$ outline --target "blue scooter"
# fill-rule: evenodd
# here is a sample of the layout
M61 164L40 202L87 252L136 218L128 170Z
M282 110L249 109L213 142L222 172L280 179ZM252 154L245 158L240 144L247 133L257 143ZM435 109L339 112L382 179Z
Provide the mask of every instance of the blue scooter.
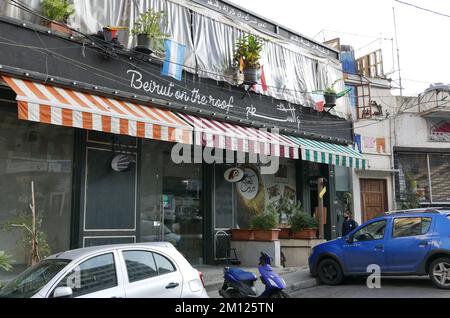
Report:
M219 291L219 294L224 298L289 298L289 295L282 290L286 288L286 283L278 274L273 271L271 266L272 258L267 253L261 252L258 269L260 274L260 279L265 286L265 290L261 295L257 296L257 291L255 285L257 277L254 273L237 268L224 267L224 281L223 285Z

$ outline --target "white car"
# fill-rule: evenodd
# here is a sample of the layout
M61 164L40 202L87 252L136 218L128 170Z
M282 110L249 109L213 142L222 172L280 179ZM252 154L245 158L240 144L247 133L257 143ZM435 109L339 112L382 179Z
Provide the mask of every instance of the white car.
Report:
M204 285L202 273L195 269L191 265L173 245L165 242L157 243L124 244L92 247L72 250L53 255L40 262L22 273L0 290L0 297L8 298L17 297L49 298L70 297L99 298L208 298Z

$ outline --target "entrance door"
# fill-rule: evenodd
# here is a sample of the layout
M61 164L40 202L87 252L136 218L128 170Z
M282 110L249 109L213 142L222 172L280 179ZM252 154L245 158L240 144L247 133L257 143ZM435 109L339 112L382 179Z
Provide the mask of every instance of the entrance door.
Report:
M382 179L360 179L361 195L361 203L363 218L364 222L368 221L380 215L388 210L387 201L387 189L386 180Z
M85 247L99 245L122 243L136 243L137 219L137 147L135 138L93 132L89 131L87 135L87 140L85 146L85 154L83 162L81 210L81 246Z

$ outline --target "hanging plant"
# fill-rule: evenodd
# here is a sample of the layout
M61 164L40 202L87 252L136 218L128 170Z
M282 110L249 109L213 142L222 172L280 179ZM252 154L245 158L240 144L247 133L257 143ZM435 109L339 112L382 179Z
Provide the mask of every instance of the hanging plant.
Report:
M132 35L137 36L137 45L136 49L149 53L155 51L159 53L164 52L164 40L168 38L169 35L161 31L161 26L164 22L165 13L162 11L157 12L152 9L145 12L140 14L138 20L134 23L134 27L130 31Z
M257 82L258 69L259 71L260 65L259 61L261 57L261 53L263 48L263 40L253 35L245 35L238 39L235 46L234 61L238 65L240 70L244 72L244 81L248 84L253 84Z

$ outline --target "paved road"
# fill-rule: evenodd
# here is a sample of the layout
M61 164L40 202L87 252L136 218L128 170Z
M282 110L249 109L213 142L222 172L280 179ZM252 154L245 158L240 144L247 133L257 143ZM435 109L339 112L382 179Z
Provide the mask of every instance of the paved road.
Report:
M366 286L365 279L361 278L353 278L346 280L345 284L338 286L326 286L322 285L292 293L290 297L297 298L400 298L450 298L450 290L441 290L434 287L427 277L384 277L381 281L381 289L370 289Z

